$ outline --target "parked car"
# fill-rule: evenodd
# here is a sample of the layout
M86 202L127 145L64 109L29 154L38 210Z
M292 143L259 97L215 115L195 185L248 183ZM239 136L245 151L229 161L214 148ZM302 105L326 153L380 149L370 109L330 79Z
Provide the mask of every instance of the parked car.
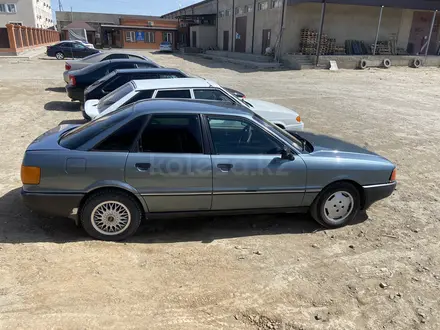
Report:
M173 46L171 42L167 41L164 41L160 43L160 49L159 47L160 52L172 52L173 50Z
M396 167L386 159L362 148L328 137L302 133L291 135L243 106L203 101L180 100L151 100L136 103L120 109L111 114L83 125L63 125L48 131L30 144L25 153L21 169L22 189L21 196L27 206L39 212L76 219L90 236L104 240L123 240L134 234L143 219L179 216L264 213L303 212L309 210L314 219L325 227L336 228L346 225L355 218L359 210L366 210L375 202L391 195L396 186Z
M252 99L241 99L236 97L220 86L216 83L202 78L182 78L184 79L162 80L136 80L121 87L100 100L88 100L84 106L84 110L87 117L93 118L98 118L116 110L121 106L130 104L143 99L160 98L170 98L207 100L215 102L219 102L244 106L284 129L290 130L301 131L304 129L304 124L299 115L295 111L282 106L264 101Z
M88 47L81 42L75 41L63 41L52 46L47 46L47 56L51 57L55 57L59 60L69 57L70 58L82 58L86 57L90 55L99 53L100 51L93 48Z
M66 61L65 66L65 71L63 75L65 83L69 83L69 72L74 70L78 70L86 67L90 65L94 64L108 60L125 59L137 60L146 61L154 63L155 67L160 67L159 65L150 59L144 56L136 54L125 53L119 52L111 52L113 53L105 52L101 52L91 55L79 60L70 60Z
M157 68L156 64L148 61L140 60L130 60L132 59L125 60L121 59L119 60L109 60L88 66L82 69L69 72L69 82L66 88L68 96L73 100L84 102L84 92L86 88L109 73L119 69Z

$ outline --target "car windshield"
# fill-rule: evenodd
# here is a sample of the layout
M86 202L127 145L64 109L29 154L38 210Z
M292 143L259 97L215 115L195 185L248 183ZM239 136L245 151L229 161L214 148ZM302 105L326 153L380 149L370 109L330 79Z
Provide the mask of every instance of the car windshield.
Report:
M280 135L286 140L293 144L295 148L300 149L298 150L303 150L302 143L302 142L293 136L291 135L285 130L273 124L257 114L254 114L253 118L258 122L268 129Z
M133 111L133 107L125 107L118 110L109 114L96 119L85 124L77 127L69 131L60 137L59 144L63 147L69 149L76 149L87 142L114 125L127 118L131 115Z
M99 113L103 112L109 107L130 93L134 90L133 83L129 82L117 89L110 93L99 101L97 108Z

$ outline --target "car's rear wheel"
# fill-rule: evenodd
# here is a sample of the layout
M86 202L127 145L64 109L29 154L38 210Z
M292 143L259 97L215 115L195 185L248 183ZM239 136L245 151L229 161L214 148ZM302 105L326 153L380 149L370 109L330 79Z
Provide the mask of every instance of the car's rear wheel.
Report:
M340 228L350 223L357 215L360 209L360 196L359 192L353 184L346 182L339 182L327 187L316 199L312 205L310 211L313 218L322 225L327 228Z
M61 52L57 52L55 55L55 57L59 60L63 60L65 57L63 53Z
M107 189L98 192L87 199L82 208L80 216L81 223L86 232L91 236L97 239L111 241L118 241L123 240L133 235L139 227L142 219L143 213L139 204L135 197L121 191L112 189Z

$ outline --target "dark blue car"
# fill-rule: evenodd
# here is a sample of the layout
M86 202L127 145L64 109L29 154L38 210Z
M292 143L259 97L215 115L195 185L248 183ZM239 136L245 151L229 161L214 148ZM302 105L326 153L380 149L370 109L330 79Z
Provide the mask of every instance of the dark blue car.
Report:
M93 54L99 53L100 51L96 49L87 47L85 44L80 41L63 41L55 45L47 47L47 56L51 57L55 57L59 60L63 60L65 58L83 58Z

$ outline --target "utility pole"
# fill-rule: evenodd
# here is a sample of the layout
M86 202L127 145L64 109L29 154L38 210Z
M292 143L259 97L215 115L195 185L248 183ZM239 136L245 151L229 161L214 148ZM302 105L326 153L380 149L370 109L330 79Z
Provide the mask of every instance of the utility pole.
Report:
M63 11L63 8L61 0L58 0L59 11Z

